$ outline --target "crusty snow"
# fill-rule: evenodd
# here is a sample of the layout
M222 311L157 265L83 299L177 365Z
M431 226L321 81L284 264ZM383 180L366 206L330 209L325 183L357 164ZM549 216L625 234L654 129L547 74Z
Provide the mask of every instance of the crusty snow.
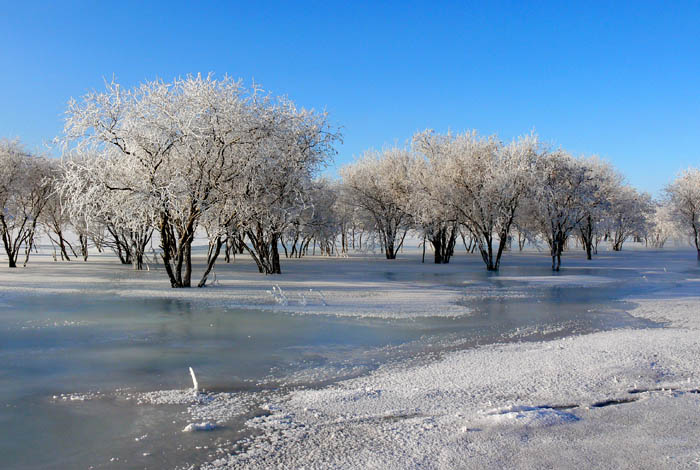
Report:
M656 312L663 309L665 319L675 319L670 328L610 331L539 343L523 343L489 346L449 354L435 363L403 368L389 367L363 377L318 390L297 390L269 408L274 412L268 417L252 419L248 424L266 431L245 453L212 462L208 468L522 468L687 468L700 463L700 437L697 432L700 421L700 296L677 298L670 291L667 298L642 301L632 314L657 318Z

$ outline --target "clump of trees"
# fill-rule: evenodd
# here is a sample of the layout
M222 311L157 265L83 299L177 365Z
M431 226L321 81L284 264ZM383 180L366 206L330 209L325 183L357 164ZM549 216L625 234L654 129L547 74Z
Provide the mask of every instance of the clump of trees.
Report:
M618 252L629 238L659 249L676 234L687 234L700 255L700 169L687 169L668 185L660 202L628 185L615 167L595 157L576 157L562 149L551 149L531 133L506 143L494 135L483 136L474 131L441 134L430 130L416 133L407 145L369 151L340 169L338 180L319 178L319 170L332 159L340 135L323 113L297 108L293 102L231 79L197 75L168 81L155 80L125 91L117 82L107 83L104 91L94 91L68 103L61 161L28 153L18 141L0 140L0 236L11 267L15 267L22 252L25 266L41 229L52 244L56 260L88 259L90 248L113 251L121 262L142 270L150 263L161 263L172 287L205 286L222 252L227 262L247 250L262 274L281 274L280 250L286 258L313 255L344 256L351 250L364 251L378 247L389 260L396 258L410 232L423 238L423 251L429 243L436 264L450 263L460 237L468 253L478 252L487 270L498 271L505 251L531 244L547 243L554 271L559 271L564 251L579 243L591 260L603 240ZM195 278L192 247L196 236L204 236L208 244L202 271Z
M10 268L15 268L23 248L24 252L24 265L26 265L34 245L41 214L48 202L52 188L51 181L51 172L52 166L49 160L43 157L27 152L17 140L0 140L0 203L2 210L0 214L0 235Z
M278 245L283 233L300 215L309 203L307 195L317 171L334 153L333 144L340 136L328 123L326 114L298 108L289 100L263 93L259 88L246 89L239 81L197 75L169 82L157 81L147 82L132 90L125 90L115 82L107 84L105 92L91 92L78 101L69 102L65 131L64 179L60 188L74 217L87 214L90 221L106 227L113 240L113 246L125 263L133 259L137 270L142 267L145 248L155 230L158 236L162 261L172 287L189 287L192 282L192 244L199 229L205 226L210 246L205 270L197 285L203 287L229 234L245 235L250 243L244 244L263 274L280 273Z
M408 150L400 148L390 148L380 152L368 151L355 162L342 168L340 172L348 203L362 210L374 225L374 230L379 236L381 246L387 259L395 259L412 224L410 206L413 189L410 174L414 160L413 156Z
M458 227L466 229L478 248L487 270L494 271L499 269L501 257L506 247L516 213L522 200L527 196L538 145L535 136L527 136L507 144L502 143L496 136L480 137L475 131L454 135L439 135L429 131L414 136L413 145L417 158L426 161L420 182L421 191L413 196L425 201L435 209L431 217L432 223L428 225L428 237L437 251L446 246L453 247ZM439 257L435 262L448 262L447 253Z
M388 259L394 259L407 230L415 230L432 245L435 263L448 263L454 251L458 235L462 236L467 250L478 249L487 271L499 270L503 253L511 246L515 234L518 238L518 247L522 250L527 239L534 242L544 240L549 247L554 272L560 269L562 255L572 239L579 239L590 260L602 239L610 240L613 250L620 251L625 241L631 238L645 239L655 225L653 203L649 194L641 193L625 183L623 178L611 165L596 158L575 157L563 150L553 150L541 144L535 135L527 135L505 143L496 136L480 136L474 131L457 134L442 134L426 131L415 134L409 147L369 152L341 170L342 186L348 202L375 223L373 230L379 233ZM659 234L665 240L669 235Z

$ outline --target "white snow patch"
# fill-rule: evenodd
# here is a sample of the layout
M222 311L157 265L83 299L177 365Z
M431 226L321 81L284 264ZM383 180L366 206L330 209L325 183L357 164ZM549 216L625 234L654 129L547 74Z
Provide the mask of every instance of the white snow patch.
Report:
M186 426L183 430L183 432L209 431L211 431L217 428L216 424L212 422L203 422L199 423L191 423Z

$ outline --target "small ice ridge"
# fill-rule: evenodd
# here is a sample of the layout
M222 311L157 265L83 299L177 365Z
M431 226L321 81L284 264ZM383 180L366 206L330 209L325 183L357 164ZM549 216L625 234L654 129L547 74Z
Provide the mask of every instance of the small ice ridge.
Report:
M198 423L190 423L181 431L184 432L212 431L216 429L217 425L215 423L208 421L204 422Z

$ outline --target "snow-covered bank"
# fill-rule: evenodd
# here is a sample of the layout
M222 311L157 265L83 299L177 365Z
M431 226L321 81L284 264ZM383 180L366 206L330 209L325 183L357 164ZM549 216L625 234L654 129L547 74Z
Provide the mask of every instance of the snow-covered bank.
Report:
M666 328L610 331L540 343L524 343L488 346L448 354L436 363L385 367L370 375L318 390L299 390L268 406L272 415L253 419L248 424L265 432L249 444L247 452L213 461L206 468L383 468L695 468L700 462L700 338L700 297L697 280L692 276L671 289L638 299L632 315L671 322Z
M269 417L254 419L249 425L268 430L264 438L259 439L247 453L211 463L211 467L250 468L675 468L699 463L700 439L696 433L700 422L700 340L697 329L655 329L606 332L543 343L493 346L451 354L437 363L398 370L387 370L321 390L297 391L270 408L276 411ZM700 297L692 300L695 315L700 312Z

